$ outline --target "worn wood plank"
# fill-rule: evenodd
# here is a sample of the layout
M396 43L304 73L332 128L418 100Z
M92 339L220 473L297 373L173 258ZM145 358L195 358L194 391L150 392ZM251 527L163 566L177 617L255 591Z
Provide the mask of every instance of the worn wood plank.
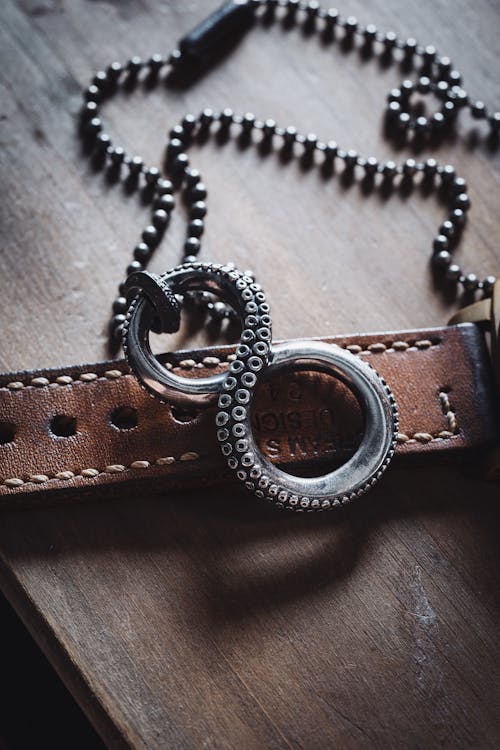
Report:
M368 499L338 518L283 518L238 492L126 497L121 500L3 514L0 529L0 579L2 587L110 747L495 748L500 737L498 674L498 489L452 469L391 471ZM105 357L108 307L148 213L137 198L112 187L83 160L74 127L81 91L92 71L114 58L165 50L206 11L208 3L6 1L1 7L0 46L2 201L0 368L17 369ZM428 263L430 242L443 212L437 203L418 194L364 197L360 190L257 154L212 144L191 152L208 185L210 212L204 256L253 266L273 303L276 337L429 325L445 321L455 304L435 291ZM227 60L186 90L142 92L111 102L104 113L112 132L152 163L159 163L167 129L185 113L208 105L255 112L377 157L395 156L379 124L387 91L403 78L400 71L361 61L358 55L277 26L253 30ZM437 46L457 63L471 92L493 105L498 101L499 9L490 2L373 1L370 8L350 0L340 10ZM498 155L470 137L470 123L464 122L458 137L433 155L454 164L469 182L473 208L459 259L482 274L498 269ZM163 269L177 260L184 229L182 211L155 258L153 268Z

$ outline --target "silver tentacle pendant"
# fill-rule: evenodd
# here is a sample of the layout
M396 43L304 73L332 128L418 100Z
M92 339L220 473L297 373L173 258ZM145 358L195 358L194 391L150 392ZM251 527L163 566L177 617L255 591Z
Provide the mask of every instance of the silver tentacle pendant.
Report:
M164 401L178 405L202 407L217 403L216 436L228 466L245 486L258 497L273 502L278 508L299 511L328 510L345 504L367 492L383 474L394 454L398 429L398 416L395 400L387 384L369 364L338 346L318 341L303 340L272 346L270 310L263 290L252 277L240 272L231 264L225 265L193 261L179 266L160 276L143 272L129 277L127 291L134 294L124 327L124 348L130 367L140 382L151 394ZM259 448L253 434L251 411L256 390L263 381L277 375L315 370L326 373L342 381L355 395L361 407L364 420L364 434L354 455L343 465L328 473L317 477L299 477L288 473L272 463ZM177 376L161 364L151 352L148 338L150 330L156 325L158 330L171 332L178 328L180 316L178 297L190 291L207 291L215 294L234 309L240 318L242 332L236 355L227 372L205 378L188 378Z

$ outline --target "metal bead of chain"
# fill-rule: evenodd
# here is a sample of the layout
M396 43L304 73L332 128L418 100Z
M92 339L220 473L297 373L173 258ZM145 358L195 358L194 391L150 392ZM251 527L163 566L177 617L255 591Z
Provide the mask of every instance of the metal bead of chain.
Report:
M293 155L313 162L319 153L323 167L332 168L335 161L343 162L344 168L354 178L360 178L386 188L401 180L411 182L417 178L440 190L448 206L448 213L433 241L433 266L448 283L460 284L468 294L480 290L486 295L490 295L495 279L492 275L481 280L473 273L465 273L452 260L451 253L458 241L470 204L465 180L457 176L452 165L439 165L432 157L423 162L410 158L398 166L391 160L384 163L358 155L356 151L340 149L334 141L322 142L313 134L300 135L294 127L281 128L271 119L260 121L253 114L237 115L227 109L219 113L206 109L197 117L188 114L169 133L166 158L169 179L163 179L157 167L147 167L139 156L130 156L104 132L99 115L99 105L112 96L119 86L132 89L143 75L153 84L169 74L183 58L176 49L168 58L155 54L146 61L134 56L124 65L114 61L105 71L99 71L84 94L81 124L82 133L94 158L102 160L115 174L141 186L150 195L153 209L151 223L144 230L140 241L134 249L134 259L126 269L127 275L144 269L167 228L175 204L173 193L183 185L189 217L184 253L186 259L194 259L200 251L206 211L206 189L197 170L191 168L186 150L201 130L207 133L214 124L228 135L238 127L237 136L253 143L264 141L267 147L278 146ZM473 118L488 121L492 137L498 138L500 133L500 112L489 112L483 102L471 100L462 86L461 76L448 58L439 56L433 47L419 45L414 38L400 39L392 32L382 33L373 25L362 26L354 17L343 18L336 9L323 10L315 0L306 3L295 0L251 0L257 11L269 16L281 12L288 23L303 22L326 37L340 36L346 46L360 43L367 55L380 54L388 62L397 60L411 69L420 60L419 79L415 82L407 80L388 94L387 121L390 132L398 138L418 142L439 137L447 128L452 127L460 110L468 108ZM441 109L428 118L421 116L413 117L410 102L413 93L436 95L441 102ZM120 340L127 303L120 284L120 295L113 304L112 336ZM202 294L192 300L206 306L215 320L229 317L230 312L223 303L214 302L210 295Z

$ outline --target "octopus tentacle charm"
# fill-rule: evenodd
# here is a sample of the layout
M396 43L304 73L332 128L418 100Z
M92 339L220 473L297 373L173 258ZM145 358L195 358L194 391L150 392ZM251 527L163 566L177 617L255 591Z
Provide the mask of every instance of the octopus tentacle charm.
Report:
M229 467L251 492L260 498L270 500L280 508L301 511L327 510L342 505L363 494L375 484L387 467L394 453L398 426L398 415L394 398L386 383L369 364L337 346L317 341L299 341L272 347L269 306L261 286L249 275L239 272L233 265L210 264L193 261L179 266L161 276L141 273L130 276L126 291L135 294L124 325L124 349L131 368L143 386L153 395L165 401L186 406L206 406L217 402L218 410L216 417L217 439ZM263 380L278 373L318 370L341 380L353 391L359 402L364 416L364 435L356 452L345 464L322 476L305 478L292 475L273 465L259 449L252 431L251 410L256 389ZM180 318L180 307L177 297L192 291L207 291L218 295L238 313L242 324L242 333L235 357L227 371L207 378L186 378L175 375L155 358L149 345L148 335L157 319L161 331L171 332L178 329Z
M230 389L234 377L233 362L228 372L202 378L189 378L177 376L160 363L150 350L149 333L153 328L155 319L163 320L164 330L176 331L179 324L179 312L172 302L175 296L195 291L209 292L218 296L235 310L242 324L241 342L253 347L254 362L262 368L267 362L271 337L271 322L268 314L269 310L264 293L253 277L239 271L231 264L204 263L193 261L178 266L161 276L146 281L143 273L131 275L127 281L126 292L137 293L130 306L124 325L123 341L125 354L132 370L143 386L153 395L164 401L188 407L202 407L215 403L222 389ZM167 288L165 295L151 293L151 284L157 282L160 289Z

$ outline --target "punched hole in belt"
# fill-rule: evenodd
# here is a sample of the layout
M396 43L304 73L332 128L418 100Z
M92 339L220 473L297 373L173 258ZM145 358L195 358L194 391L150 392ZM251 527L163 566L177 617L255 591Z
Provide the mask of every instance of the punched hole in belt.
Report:
M176 422L183 423L188 423L195 420L199 413L195 410L190 410L179 408L181 407L173 406L171 408L171 414L173 418Z
M10 443L14 441L16 429L14 424L9 422L0 422L0 445L6 444Z
M69 437L75 435L77 431L77 422L76 417L64 414L56 414L51 420L49 427L51 434L57 437Z
M114 409L110 416L110 424L115 428L119 430L130 430L136 428L138 424L138 417L137 410L129 406L123 405Z

